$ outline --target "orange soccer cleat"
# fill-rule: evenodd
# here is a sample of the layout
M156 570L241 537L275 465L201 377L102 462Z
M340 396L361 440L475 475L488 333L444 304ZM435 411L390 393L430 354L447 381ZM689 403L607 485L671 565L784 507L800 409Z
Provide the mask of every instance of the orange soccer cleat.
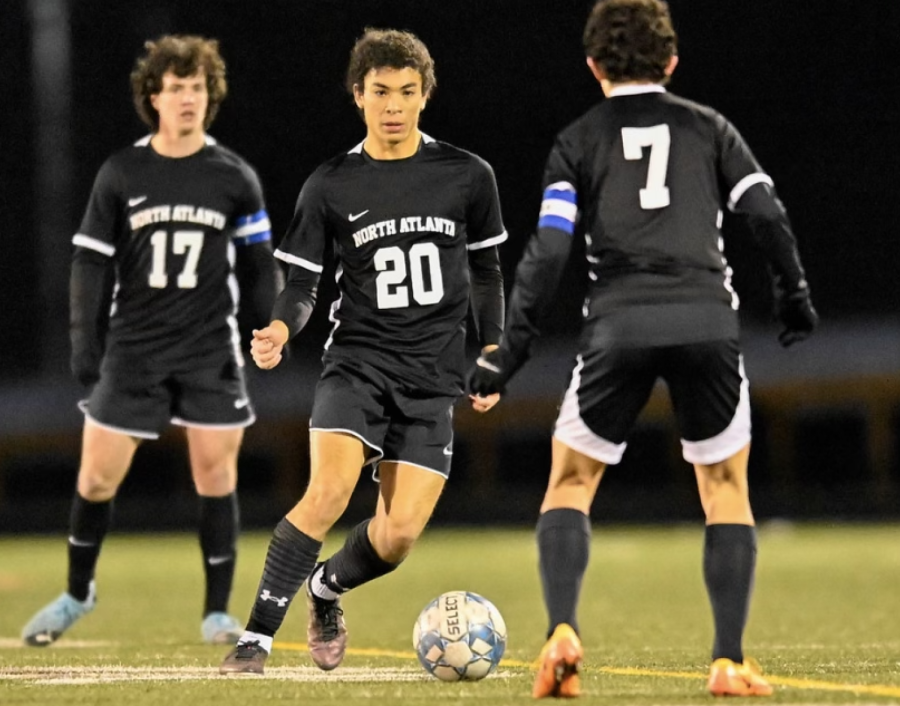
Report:
M579 673L583 659L583 650L579 637L569 624L559 624L544 646L539 657L540 666L531 694L535 698L555 697L560 698L571 698L581 695Z
M773 687L762 677L760 668L756 661L748 658L742 663L738 663L726 658L720 658L715 660L711 666L708 684L708 689L713 696L767 696L773 694Z

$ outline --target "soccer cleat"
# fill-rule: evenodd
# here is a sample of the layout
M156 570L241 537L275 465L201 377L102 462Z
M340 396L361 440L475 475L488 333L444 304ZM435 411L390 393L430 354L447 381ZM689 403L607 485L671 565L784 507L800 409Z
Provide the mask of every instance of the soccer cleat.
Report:
M347 631L343 616L343 611L340 605L340 599L332 600L325 600L314 595L310 589L307 581L308 615L307 638L308 648L313 661L321 669L327 671L335 669L342 661L345 653L347 642Z
M96 604L96 591L94 582L90 582L88 598L83 602L76 599L67 592L62 594L35 614L22 630L22 639L27 645L41 647L48 646L54 642L79 619L93 610Z
M260 644L258 640L249 640L245 642L238 642L235 647L225 658L219 668L219 674L246 674L263 675L265 662L269 654Z
M204 643L218 645L233 644L240 639L244 631L242 626L237 619L223 612L212 612L205 616L201 624L201 633Z
M773 694L773 687L762 677L759 665L754 659L746 658L743 663L738 663L726 658L719 658L712 663L708 682L708 689L713 696L767 696Z
M565 698L574 698L581 694L579 674L583 659L583 649L578 635L569 624L559 624L542 649L539 658L540 665L532 690L532 695L535 699L548 697Z

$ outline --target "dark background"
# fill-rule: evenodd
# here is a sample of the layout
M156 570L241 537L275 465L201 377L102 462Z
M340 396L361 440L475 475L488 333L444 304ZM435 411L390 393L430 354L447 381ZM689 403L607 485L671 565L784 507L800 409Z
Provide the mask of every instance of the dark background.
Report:
M501 249L508 282L536 220L543 163L556 132L602 97L584 62L580 33L592 2L370 0L177 2L173 0L3 0L0 9L0 224L0 333L0 528L15 526L26 515L45 527L63 516L52 506L69 498L77 464L78 417L67 369L67 271L71 237L77 229L96 171L109 154L146 133L131 104L128 75L145 39L171 32L216 36L227 63L230 92L210 133L252 162L261 176L277 240L286 229L301 184L317 164L363 139L364 127L342 85L349 48L367 25L410 29L426 41L436 62L438 88L421 121L424 132L482 155L496 171L509 240ZM894 514L899 482L900 337L900 240L895 223L900 116L894 53L900 44L900 12L896 3L672 0L681 61L669 89L719 109L745 136L789 209L823 326L805 348L783 352L775 345L764 265L741 223L725 219L726 249L743 303L748 371L759 396L754 464L762 493L758 505L771 514ZM475 478L480 500L448 492L443 518L466 518L496 504L496 494L513 488L524 493L520 509L506 513L512 521L533 516L545 475L553 403L565 384L571 336L578 330L583 268L578 252L556 302L540 355L495 421L478 426L462 413L454 475ZM266 521L302 490L305 461L303 422L328 321L321 304L285 370L266 377L252 374L261 422L249 433L241 468L249 508L258 499L258 519ZM625 459L619 502L599 509L610 517L696 515L691 473L678 458L677 437L664 413L643 422ZM174 436L141 450L134 472L122 492L142 508L150 496L191 498L182 449ZM47 56L61 55L61 73L48 73ZM324 279L319 301L329 302L333 288ZM270 451L287 443L286 457ZM485 463L486 449L500 460Z

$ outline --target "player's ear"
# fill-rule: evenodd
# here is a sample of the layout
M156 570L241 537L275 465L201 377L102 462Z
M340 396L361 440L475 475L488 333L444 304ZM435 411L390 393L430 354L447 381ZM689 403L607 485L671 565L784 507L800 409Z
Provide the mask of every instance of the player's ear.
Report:
M359 109L363 109L363 88L359 84L353 83L353 92L354 100L356 104Z
M607 79L606 73L603 67L595 61L592 57L588 56L586 62L591 72L599 83Z
M673 73L678 63L679 56L675 53L670 59L664 71L666 77L670 77Z

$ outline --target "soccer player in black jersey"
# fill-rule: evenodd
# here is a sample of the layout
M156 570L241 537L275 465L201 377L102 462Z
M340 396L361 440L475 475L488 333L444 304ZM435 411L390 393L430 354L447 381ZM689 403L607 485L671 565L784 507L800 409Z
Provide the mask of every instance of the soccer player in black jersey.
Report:
M470 299L483 351L491 350L501 337L504 303L497 244L506 239L493 172L481 158L421 133L417 122L435 86L434 64L424 43L405 31L367 29L351 52L346 84L367 126L366 138L359 145L321 165L303 185L290 229L275 255L290 265L287 285L275 305L272 324L256 332L251 351L258 366L268 369L278 364L284 344L301 330L310 315L328 247L332 252L340 297L331 306L332 331L325 352L311 417L311 478L304 496L275 529L247 629L219 671L262 673L272 642L296 593L306 581L309 605L308 644L313 661L323 670L335 669L344 657L347 635L339 600L342 593L397 569L425 527L449 474L453 447L452 410L463 389L465 325ZM374 517L352 528L342 549L322 563L318 558L324 537L343 512L365 466L371 466L380 485ZM471 398L474 409L487 412L500 397L495 395Z
M533 691L535 697L578 695L578 669L583 654L575 616L581 581L588 562L591 504L606 466L620 461L629 432L659 377L667 382L682 438L684 458L694 466L706 522L704 574L716 627L708 689L715 695L765 695L772 689L742 652L742 637L749 606L756 556L756 539L747 486L747 463L751 436L748 391L739 346L737 304L722 251L721 223L723 206L746 217L757 241L767 253L778 289L778 315L785 328L779 340L787 346L808 336L817 320L788 219L771 181L734 127L716 111L671 94L664 87L677 64L676 39L667 5L659 0L603 0L594 6L583 33L588 65L607 98L560 132L547 162L539 226L518 268L502 345L477 361L469 387L476 394L498 393L524 360L564 269L576 231L585 237L590 279L579 355L554 428L549 482L537 528L541 575L549 620L548 638Z
M27 645L48 645L96 605L94 573L102 542L110 524L113 499L142 440L156 438L169 422L185 427L194 484L200 499L200 542L207 581L201 634L206 643L230 643L240 634L241 624L226 612L234 574L238 528L237 458L244 428L255 420L247 394L236 318L239 280L244 297L264 322L280 288L280 272L272 256L271 231L258 176L240 156L220 145L206 132L226 95L225 65L216 41L194 36L166 36L146 44L146 53L137 60L131 79L136 109L153 134L109 157L99 171L74 246L71 276L71 365L77 380L92 389L85 410L81 463L70 517L68 590L34 616L22 632Z

